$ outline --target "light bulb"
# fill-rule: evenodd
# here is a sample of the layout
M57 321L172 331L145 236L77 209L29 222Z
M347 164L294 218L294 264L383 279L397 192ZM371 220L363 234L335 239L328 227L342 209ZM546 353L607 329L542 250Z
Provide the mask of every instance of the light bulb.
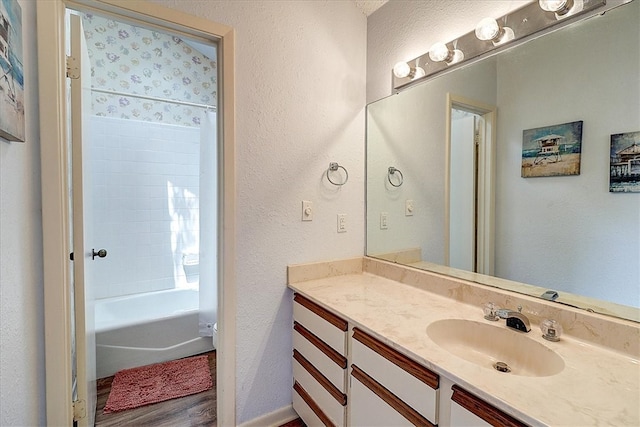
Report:
M396 77L399 78L404 78L410 75L411 69L409 65L405 62L397 62L393 68L393 72Z
M475 29L475 34L478 39L485 41L492 41L499 36L500 32L500 27L498 23L495 19L491 18L483 18L478 24Z
M491 18L485 18L480 21L476 27L475 32L476 37L480 40L492 42L495 47L506 42L514 39L515 37L514 31L508 27L501 27L495 19Z
M448 65L452 65L461 61L464 59L464 55L462 51L458 49L452 51L443 43L440 42L433 44L429 51L429 56L432 61L436 62L440 62L444 61Z
M543 10L551 12L555 12L556 19L561 20L580 12L584 9L584 0L539 0L539 5Z
M438 42L431 46L429 52L429 56L432 61L437 62L445 61L450 57L451 53L447 46L443 42Z
M557 12L567 8L568 0L539 0L539 5L543 10L551 12Z

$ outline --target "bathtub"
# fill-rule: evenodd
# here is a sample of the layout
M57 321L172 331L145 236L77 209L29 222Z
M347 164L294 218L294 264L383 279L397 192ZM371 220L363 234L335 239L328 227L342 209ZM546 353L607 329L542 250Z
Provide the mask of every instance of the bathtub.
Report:
M213 350L213 342L211 337L200 337L198 331L198 292L194 290L167 290L129 296L97 300L95 304L96 350L96 369L97 379L114 375L118 370L181 358Z

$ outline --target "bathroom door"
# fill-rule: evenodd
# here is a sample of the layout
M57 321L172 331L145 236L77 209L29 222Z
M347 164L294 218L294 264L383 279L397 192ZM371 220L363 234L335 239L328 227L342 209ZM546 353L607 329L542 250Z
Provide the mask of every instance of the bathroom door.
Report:
M90 63L80 16L71 14L70 18L71 40L71 55L69 76L71 83L71 145L72 159L71 166L72 174L73 256L73 292L74 298L76 386L74 418L78 419L78 426L94 426L96 400L96 373L94 300L90 285L93 265L107 254L96 247L92 237L92 227L91 204L88 180L91 174L85 173L88 162L88 127L91 110L90 96L91 90Z

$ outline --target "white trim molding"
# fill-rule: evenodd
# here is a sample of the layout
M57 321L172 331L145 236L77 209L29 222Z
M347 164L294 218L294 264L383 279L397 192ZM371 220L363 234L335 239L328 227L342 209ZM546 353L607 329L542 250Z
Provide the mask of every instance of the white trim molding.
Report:
M289 405L277 410L246 422L237 427L275 427L283 425L300 417L298 415L294 410L293 405Z
M37 33L38 50L41 159L44 288L45 310L44 314L45 344L46 403L48 425L73 425L73 414L71 401L72 391L72 376L71 297L69 285L71 278L69 262L70 244L68 192L67 137L66 88L65 84L66 62L64 54L65 8L61 1L37 2Z

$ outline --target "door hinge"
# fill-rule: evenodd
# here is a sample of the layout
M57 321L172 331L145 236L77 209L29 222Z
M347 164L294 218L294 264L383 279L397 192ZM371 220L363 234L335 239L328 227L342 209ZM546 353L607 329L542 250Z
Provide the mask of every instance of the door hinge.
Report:
M477 147L480 143L480 134L477 130L474 134L474 142Z
M75 57L70 56L66 56L66 74L68 78L74 79L78 79L80 76L80 71L78 61Z
M77 421L86 417L87 416L86 411L86 404L85 400L75 400L77 401L73 401L73 421Z

